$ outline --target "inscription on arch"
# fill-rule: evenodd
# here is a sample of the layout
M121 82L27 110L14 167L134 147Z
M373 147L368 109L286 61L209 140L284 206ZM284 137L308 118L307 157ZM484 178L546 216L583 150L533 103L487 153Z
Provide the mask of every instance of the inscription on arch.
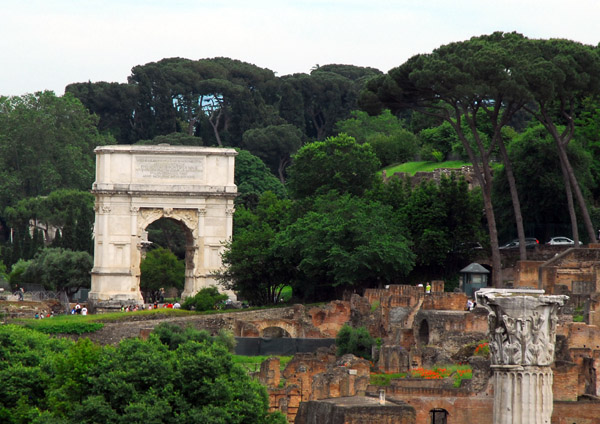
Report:
M197 180L203 178L204 165L204 161L193 157L169 157L154 155L143 155L135 157L135 176L139 179L190 179Z

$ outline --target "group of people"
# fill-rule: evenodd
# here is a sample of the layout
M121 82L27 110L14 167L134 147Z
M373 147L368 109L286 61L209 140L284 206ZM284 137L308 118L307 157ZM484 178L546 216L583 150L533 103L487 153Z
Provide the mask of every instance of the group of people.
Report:
M43 310L40 312L36 312L34 316L35 319L41 319L54 317L54 311L47 312Z
M427 282L425 287L424 287L426 295L427 294L431 294L431 292L432 288L430 283L428 282ZM418 287L423 287L423 284L419 282Z
M164 303L160 306L157 300L152 304L151 302L146 308L146 304L136 305L121 305L121 312L136 312L142 310L146 310L158 309L159 307L177 309L181 308L180 302L170 303Z
M71 310L71 314L74 315L76 314L81 315L87 315L88 311L87 307L84 304L83 308L78 302Z

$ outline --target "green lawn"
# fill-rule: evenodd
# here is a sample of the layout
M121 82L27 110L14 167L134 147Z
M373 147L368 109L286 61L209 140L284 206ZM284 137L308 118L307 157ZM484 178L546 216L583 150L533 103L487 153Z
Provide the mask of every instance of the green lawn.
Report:
M253 356L233 355L233 362L242 365L247 371L251 372L255 372L260 370L260 365L267 359L271 357L275 356L279 357L280 361L280 370L283 371L285 367L291 360L294 356L280 356L276 355L262 356Z
M463 166L467 166L472 165L468 162L460 161L435 162L423 161L417 162L407 162L407 163L391 165L385 168L387 176L391 176L394 172L405 172L412 176L417 172L430 172L439 168L450 168L459 169Z

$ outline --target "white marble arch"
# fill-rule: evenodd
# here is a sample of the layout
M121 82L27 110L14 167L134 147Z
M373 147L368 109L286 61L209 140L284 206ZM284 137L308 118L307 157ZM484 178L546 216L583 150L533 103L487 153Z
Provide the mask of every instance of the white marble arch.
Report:
M186 234L186 278L183 298L192 295L204 287L217 284L211 274L222 267L220 255L223 249L223 242L231 238L234 201L237 191L234 181L234 162L237 152L232 149L186 146L141 146L119 145L96 147L96 180L91 191L96 197L96 216L94 230L94 263L89 301L96 308L117 308L126 304L139 304L143 301L139 287L142 246L145 229L153 222L162 218L172 219L179 222Z

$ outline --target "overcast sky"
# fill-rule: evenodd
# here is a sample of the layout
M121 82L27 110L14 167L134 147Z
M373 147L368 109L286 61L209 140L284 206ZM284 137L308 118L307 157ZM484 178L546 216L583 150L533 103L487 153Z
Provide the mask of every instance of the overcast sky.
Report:
M429 52L443 44L497 31L517 31L531 38L566 38L594 45L600 44L600 0L453 0L126 0L0 0L0 95L18 95L48 89L62 95L68 83L91 81L126 82L132 67L170 57L197 59L221 56L242 60L274 71L279 75L309 71L313 66L333 63L375 67L385 72L401 64L414 54Z

